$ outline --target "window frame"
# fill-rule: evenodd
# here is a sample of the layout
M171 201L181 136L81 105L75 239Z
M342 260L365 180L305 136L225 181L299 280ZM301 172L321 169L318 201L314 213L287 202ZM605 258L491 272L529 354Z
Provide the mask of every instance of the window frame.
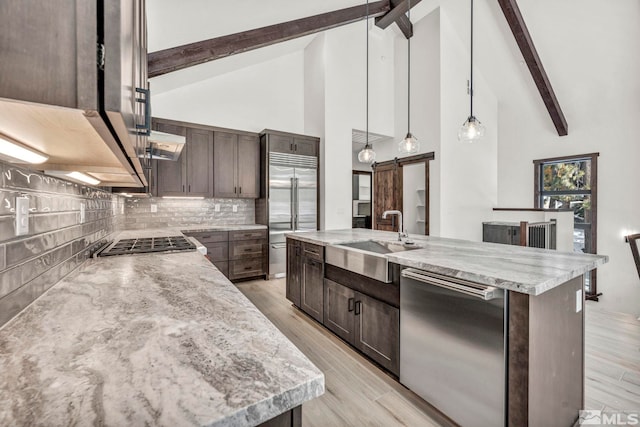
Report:
M597 173L598 171L597 160L599 153L591 153L556 157L534 160L534 207L544 209L542 201L544 196L552 193L557 195L590 194L591 212L591 216L592 220L588 228L590 234L589 253L597 254ZM542 169L546 164L576 162L577 161L589 160L591 163L591 174L589 184L589 190L583 190L547 191L543 190L543 178ZM586 295L586 299L597 301L602 294L597 292L597 269L593 269L590 274L589 291Z

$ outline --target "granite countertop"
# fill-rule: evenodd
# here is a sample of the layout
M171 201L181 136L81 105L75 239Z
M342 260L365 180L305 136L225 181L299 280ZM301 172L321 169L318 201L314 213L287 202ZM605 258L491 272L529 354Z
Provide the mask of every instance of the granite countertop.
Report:
M256 307L211 264L195 252L106 257L89 260L0 329L0 425L101 425L250 426L259 424L322 394L324 390L324 376Z
M607 262L608 256L565 252L492 243L476 242L427 236L410 235L420 249L384 255L392 262L405 266L459 278L535 296L554 288ZM287 237L325 246L369 239L389 241L397 241L398 233L363 229L346 229L325 231L288 233Z

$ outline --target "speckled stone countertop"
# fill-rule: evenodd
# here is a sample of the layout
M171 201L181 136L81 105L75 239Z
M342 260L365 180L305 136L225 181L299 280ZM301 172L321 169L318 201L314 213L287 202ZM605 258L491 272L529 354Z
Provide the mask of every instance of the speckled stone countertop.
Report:
M581 254L508 245L424 236L410 235L420 249L386 254L389 261L405 266L459 278L535 296L554 288L607 262L609 257L603 255ZM397 241L398 233L361 229L346 229L325 231L288 233L287 237L325 246L370 239L385 241Z
M117 426L140 425L187 426L251 426L259 424L324 393L324 375L211 264L197 252L190 252L107 257L89 260L0 329L0 425L24 426L93 425ZM148 238L152 232L131 231L135 235Z

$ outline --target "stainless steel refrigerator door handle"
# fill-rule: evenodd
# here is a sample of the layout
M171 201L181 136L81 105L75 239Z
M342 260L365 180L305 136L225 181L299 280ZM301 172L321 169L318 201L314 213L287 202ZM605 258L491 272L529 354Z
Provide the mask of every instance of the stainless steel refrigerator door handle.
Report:
M271 248L276 249L282 249L286 248L286 243L276 243L271 245Z
M504 291L494 287L470 282L460 279L448 277L411 268L407 268L402 271L402 277L412 279L424 283L436 286L460 293L479 298L486 301L504 297Z
M294 210L294 177L290 178L290 229L295 232L295 226L294 219L295 217Z
M294 225L296 230L299 229L299 187L298 182L299 184L299 180L298 178L294 178L295 192L295 210Z

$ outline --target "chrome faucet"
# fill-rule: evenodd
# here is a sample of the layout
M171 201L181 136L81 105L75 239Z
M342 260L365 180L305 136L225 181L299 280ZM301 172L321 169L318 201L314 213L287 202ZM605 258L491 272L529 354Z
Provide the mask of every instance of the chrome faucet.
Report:
M402 212L398 210L389 210L383 212L382 217L384 219L386 219L389 214L394 215L398 215L399 221L398 241L402 242L402 237L407 237L407 235L403 230L403 223Z

